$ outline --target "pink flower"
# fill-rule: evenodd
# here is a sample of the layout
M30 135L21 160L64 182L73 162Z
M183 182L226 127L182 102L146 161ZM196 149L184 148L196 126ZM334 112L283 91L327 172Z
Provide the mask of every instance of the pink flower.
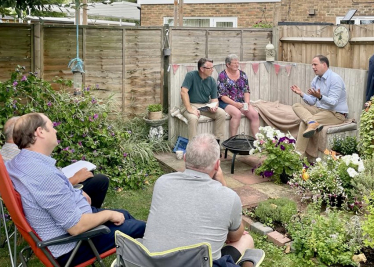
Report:
M26 81L27 79L26 75L25 77L24 75L21 80L22 81Z

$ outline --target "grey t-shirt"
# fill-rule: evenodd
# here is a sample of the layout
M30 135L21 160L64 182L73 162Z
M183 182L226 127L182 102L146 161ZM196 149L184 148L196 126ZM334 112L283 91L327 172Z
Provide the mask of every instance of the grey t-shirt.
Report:
M185 246L203 242L211 243L213 260L221 257L221 249L227 238L228 231L235 231L240 227L242 207L239 196L232 190L223 186L218 182L209 177L207 174L187 169L184 173L173 173L161 176L156 183L154 189L150 213L148 219L145 234L143 240L143 244L148 248L150 252L158 252L181 246Z

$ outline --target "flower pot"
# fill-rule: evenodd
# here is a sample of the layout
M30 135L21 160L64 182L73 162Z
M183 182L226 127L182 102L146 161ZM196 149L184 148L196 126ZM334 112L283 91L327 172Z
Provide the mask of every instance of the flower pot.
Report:
M149 112L148 115L148 119L151 120L158 120L162 119L162 111L159 111L155 112Z

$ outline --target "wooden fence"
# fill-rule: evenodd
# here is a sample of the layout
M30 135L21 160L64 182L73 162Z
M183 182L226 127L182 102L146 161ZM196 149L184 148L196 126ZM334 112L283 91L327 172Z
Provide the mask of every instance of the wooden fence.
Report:
M267 101L278 101L283 104L291 105L298 102L303 103L302 99L291 91L291 85L298 85L305 93L310 87L310 83L315 76L310 64L283 62L277 62L271 63L260 61L262 62L245 62L241 63L241 68L248 76L251 93L251 100L254 101L261 99ZM363 70L333 67L330 68L340 75L344 81L346 86L349 111L349 118L352 118L359 122L365 99L367 71ZM187 72L198 68L193 63L188 64L177 64L178 68L171 73L169 96L169 107L172 109L181 105L180 88L185 76ZM173 118L169 118L169 140L173 143L176 139L180 130L184 125L179 119ZM217 79L218 73L224 69L224 63L214 64L214 71L212 76ZM259 63L258 71L255 74L253 65ZM275 66L276 64L281 66L277 75Z
M331 66L346 68L361 69L367 70L369 58L374 54L374 24L368 25L345 25L349 30L351 39L348 44L343 48L337 47L333 42L333 34L334 30L337 26L332 25L310 26L293 25L287 26L279 26L274 28L274 36L273 41L278 50L277 59L283 61L305 63L310 63L313 57L319 53L328 57Z
M121 111L127 116L144 113L147 105L151 103L163 103L167 108L167 82L169 78L168 67L175 62L195 62L202 57L211 57L222 62L225 56L231 53L236 53L244 60L265 60L265 46L271 39L272 29L232 29L164 27L124 27L90 26L79 26L79 56L85 63L83 82L86 87L91 86L93 92L101 98L112 96L114 100L113 110ZM51 82L57 76L73 80L73 75L68 66L69 61L77 56L76 27L71 25L9 24L0 24L0 81L7 80L18 65L25 66L28 71L36 71L41 78ZM163 49L168 44L171 49L171 57L164 57Z

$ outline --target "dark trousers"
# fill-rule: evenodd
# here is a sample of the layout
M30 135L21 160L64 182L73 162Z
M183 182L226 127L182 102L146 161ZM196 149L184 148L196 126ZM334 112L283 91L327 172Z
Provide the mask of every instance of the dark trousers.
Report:
M125 217L125 222L121 225L117 226L110 222L104 224L112 231L108 234L99 236L92 238L93 243L100 254L115 247L115 239L114 235L116 230L118 230L134 238L142 238L144 234L146 223L142 221L136 219L132 217L130 213L124 210L113 210L123 213ZM71 266L74 266L95 257L92 251L87 242L83 242L78 250L74 259ZM64 266L72 253L70 252L57 258L58 263L62 266ZM99 209L92 207L93 214L101 211L105 209Z
M84 185L83 186L82 190L90 196L91 200L91 206L98 208L102 208L101 207L103 203L108 189L109 183L109 178L102 174L96 174L91 178L89 178L80 184Z

